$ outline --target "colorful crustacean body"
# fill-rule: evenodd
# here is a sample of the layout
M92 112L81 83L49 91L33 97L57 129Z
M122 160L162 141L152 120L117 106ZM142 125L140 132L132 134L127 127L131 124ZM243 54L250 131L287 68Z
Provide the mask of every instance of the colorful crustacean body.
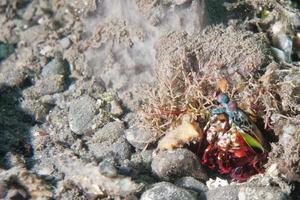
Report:
M263 172L262 164L266 161L267 153L266 149L267 145L261 133L257 127L247 116L244 112L237 107L236 102L230 100L228 96L222 93L217 98L218 102L223 106L221 108L213 109L211 118L205 127L204 130L206 137L207 146L203 154L201 162L209 168L223 174L229 174L234 179L240 181L244 181L252 175Z

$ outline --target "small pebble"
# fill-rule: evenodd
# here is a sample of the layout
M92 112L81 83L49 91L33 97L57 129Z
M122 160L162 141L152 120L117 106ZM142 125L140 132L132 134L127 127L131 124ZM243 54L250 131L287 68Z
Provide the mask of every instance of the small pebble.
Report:
M50 46L49 45L42 47L39 53L44 56L49 52L53 50L54 49Z
M139 127L135 125L126 130L125 135L126 138L129 143L137 149L144 149L153 139L153 135L151 131L144 128Z
M109 177L115 177L119 174L117 174L117 170L114 165L111 161L105 159L101 162L100 162L99 166L99 170L102 175Z
M59 44L60 44L62 48L66 49L70 47L71 43L70 39L66 37L64 38L60 40L59 39Z
M180 179L178 179L175 183L176 185L183 188L194 191L198 193L202 193L208 191L208 187L203 183L199 181L192 177L184 177Z
M278 33L274 35L273 36L272 41L274 46L286 52L287 52L291 53L292 49L292 41L285 33L281 32Z
M55 170L51 164L50 166L46 166L39 169L37 173L39 174L37 175L44 176L50 176Z
M61 57L57 57L53 59L48 63L48 64L43 67L41 75L45 77L47 76L54 75L61 75L65 76L67 73L68 69L67 63L65 63L63 59Z
M161 179L167 181L176 179L182 177L187 176L191 176L201 180L206 180L207 178L206 174L202 168L198 159L196 155L190 151L186 149L177 149L173 151L165 151L161 152L153 158L152 164L151 165L153 173Z
M117 116L117 117L122 115L123 114L123 110L119 102L115 100L114 100L110 102L111 107L110 112L113 116Z
M105 157L111 153L113 153L114 154L116 158L122 159L126 159L130 157L131 151L131 147L129 143L125 140L124 135L124 128L125 128L123 123L118 121L114 121L116 122L111 122L107 124L96 132L88 143L90 151L91 151L96 158L100 159Z
M243 200L250 200L254 199L261 200L287 200L289 199L286 194L282 192L279 188L275 187L259 187L249 186L245 185L241 186L232 185L232 186L219 187L215 189L207 191L206 194L206 199L209 200L221 199L228 200L234 200L238 199Z
M81 135L87 133L91 128L92 124L92 120L95 115L96 110L95 107L96 101L92 98L86 95L72 101L69 110L69 114L68 116L70 129L77 134Z
M280 49L273 47L271 47L271 50L276 60L280 62L288 62L288 57L287 57L285 52Z
M147 190L142 194L141 199L142 200L188 200L196 200L197 198L186 190L176 186L168 182L160 182L151 186L151 188Z

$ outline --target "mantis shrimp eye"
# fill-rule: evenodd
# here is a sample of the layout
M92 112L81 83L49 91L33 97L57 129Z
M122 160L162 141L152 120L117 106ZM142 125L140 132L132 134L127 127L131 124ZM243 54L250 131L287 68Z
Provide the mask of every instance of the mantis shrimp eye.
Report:
M238 168L234 169L234 173L237 174L241 174L242 172L242 171L241 167L236 167Z
M230 101L230 100L228 96L229 95L223 94L225 93L221 93L217 96L217 100L219 103L226 104Z

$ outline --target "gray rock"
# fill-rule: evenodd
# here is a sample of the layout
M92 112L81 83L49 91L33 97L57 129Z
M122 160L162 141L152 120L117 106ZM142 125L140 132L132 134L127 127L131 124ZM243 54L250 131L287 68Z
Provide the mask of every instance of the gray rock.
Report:
M273 187L260 187L238 186L226 186L224 187L219 187L215 189L207 191L206 196L207 200L223 199L224 200L241 200L239 199L248 200L287 200L288 198L285 193L281 192L279 188Z
M284 51L280 49L273 47L271 47L271 50L276 60L280 62L288 62L290 61L288 57Z
M224 187L219 187L215 189L211 190L209 190L206 194L206 196L207 200L223 199L226 200L238 200L238 187L236 186L226 186Z
M144 149L152 140L153 142L153 135L151 131L137 126L138 125L135 125L126 130L125 135L126 138L129 143L137 149Z
M32 99L36 99L46 95L51 95L64 91L65 78L61 75L52 75L38 80L34 86L30 87L23 92L24 96Z
M117 117L122 115L123 114L123 110L119 102L115 100L114 100L110 102L111 107L110 112L112 115L117 116Z
M40 176L51 176L54 172L55 174L55 171L54 166L50 163L47 164L49 165L44 164L44 165L37 166L36 171L36 173Z
M145 151L141 151L139 155L141 156L143 163L147 164L151 164L153 158L153 154L154 150L143 150Z
M86 95L77 99L72 102L71 103L68 116L70 129L77 134L81 135L84 134L90 130L92 125L92 120L94 116L96 111L95 107L96 101L92 98Z
M126 114L123 119L128 125L128 127L132 127L136 125L141 123L142 122L142 118L138 113L132 112L130 112Z
M287 195L280 190L279 188L273 187L241 187L239 191L238 196L239 199L252 200L285 200L289 199Z
M99 165L99 170L102 175L109 177L115 177L119 174L117 174L117 170L114 165L113 162L105 159L106 160L101 161Z
M162 182L152 185L152 187L144 192L141 197L141 200L192 200L196 199L196 197L192 195L192 194L185 190L170 183L166 182Z
M203 183L197 180L192 177L184 177L180 179L179 179L175 182L175 186L176 185L183 188L194 191L198 193L202 193L208 191L208 187Z
M204 172L196 155L190 151L186 149L177 149L173 151L165 151L161 152L156 156L154 158L152 162L151 166L153 173L163 180L174 180L181 177L186 176L191 176L201 180L206 180L207 178L206 174Z
M124 131L125 127L123 123L120 121L116 121L108 123L100 129L93 135L93 137L92 141L95 143L100 143L109 140L114 140L114 141L124 136Z
M278 33L274 35L273 34L272 41L273 45L278 48L282 50L288 54L290 57L292 50L292 41L285 33L281 32Z
M43 46L40 50L39 53L44 56L50 56L52 52L53 55L54 48L49 45L45 45L47 46Z
M126 141L124 137L124 130L125 128L122 122L115 121L117 122L112 122L107 124L101 129L95 133L88 145L89 145L89 148L95 157L100 158L98 159L105 157L111 153L117 154L116 155L116 156L122 159L124 159L129 158L131 150L130 146Z
M43 104L51 105L55 105L57 97L53 97L52 95L44 95L46 96L42 96L40 99L40 102Z
M59 39L59 44L60 44L62 48L66 49L70 47L71 43L70 39L66 37L64 39L63 37L60 41Z
M61 57L57 57L57 58L52 59L48 64L44 66L41 73L43 77L49 76L52 75L61 75L65 76L67 74L68 68L67 64Z
M128 144L124 138L119 138L119 139L115 141L113 140L109 140L99 143L93 143L93 140L89 147L94 156L99 159L105 158L106 156L111 154L112 153L116 155L116 158L121 159L126 159L130 157L131 149L130 145Z

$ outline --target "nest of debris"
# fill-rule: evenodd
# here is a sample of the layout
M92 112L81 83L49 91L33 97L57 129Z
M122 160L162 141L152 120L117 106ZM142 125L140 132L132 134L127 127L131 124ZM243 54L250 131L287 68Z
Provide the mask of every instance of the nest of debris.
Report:
M187 114L192 117L192 121L198 123L203 129L209 118L212 107L216 106L216 94L221 90L226 90L230 97L236 100L240 108L246 112L259 127L263 129L264 135L270 142L278 142L272 144L272 148L267 166L271 166L275 162L280 164L281 176L290 180L299 178L299 145L296 141L300 134L295 131L295 121L299 122L299 98L295 93L299 88L299 82L294 78L300 71L296 66L275 63L270 53L268 40L264 34L250 32L243 29L232 26L226 28L222 26L214 26L206 29L201 34L189 36L185 33L173 32L168 34L161 38L157 53L156 75L157 81L155 86L149 87L144 91L144 104L143 115L147 124L156 130L157 138L162 137L181 123L183 116ZM293 137L289 145L284 145L289 137Z
M201 34L194 36L189 36L184 33L173 32L161 38L157 54L157 63L156 67L157 77L157 83L155 87L149 87L145 95L145 104L144 109L145 117L150 124L162 133L175 125L178 120L183 114L188 113L193 116L194 120L205 120L209 117L210 109L215 105L214 101L220 80L226 79L228 89L233 97L243 101L246 95L241 95L241 92L247 90L247 87L257 87L258 81L255 77L266 67L269 62L267 47L264 36L259 34L254 34L244 30L238 30L232 26L225 29L223 26L215 26L207 29Z

